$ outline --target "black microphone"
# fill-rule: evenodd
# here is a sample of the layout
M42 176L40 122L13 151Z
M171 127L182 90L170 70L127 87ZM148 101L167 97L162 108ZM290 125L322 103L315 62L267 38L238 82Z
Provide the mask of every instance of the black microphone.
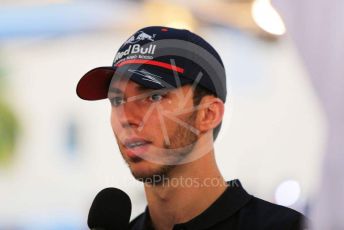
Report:
M95 198L90 208L88 219L88 225L91 230L124 230L128 229L131 212L131 202L129 196L124 192L119 189L115 188L105 188L98 193Z

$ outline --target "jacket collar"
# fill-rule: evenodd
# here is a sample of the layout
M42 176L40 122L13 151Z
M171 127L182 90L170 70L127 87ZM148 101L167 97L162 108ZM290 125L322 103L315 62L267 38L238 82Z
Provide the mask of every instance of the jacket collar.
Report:
M184 223L177 224L173 227L180 227L184 226L188 229L195 229L200 230L209 228L214 225L228 218L233 215L252 199L252 195L249 195L243 188L239 180L235 178L235 180L225 182L229 185L226 189L217 200L213 203L203 212L189 221ZM142 217L139 220L138 226L142 226L141 230L142 229L149 230L153 230L149 213L148 205L146 207Z

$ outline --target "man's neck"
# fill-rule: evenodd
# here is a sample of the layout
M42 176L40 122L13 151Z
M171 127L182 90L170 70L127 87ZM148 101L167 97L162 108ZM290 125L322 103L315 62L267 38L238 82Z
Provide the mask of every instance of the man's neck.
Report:
M197 216L204 211L223 193L227 186L216 164L213 150L199 159L195 161L181 165L177 165L167 176L163 184L157 185L144 184L150 214L152 222L156 230L171 230L175 224L186 222Z

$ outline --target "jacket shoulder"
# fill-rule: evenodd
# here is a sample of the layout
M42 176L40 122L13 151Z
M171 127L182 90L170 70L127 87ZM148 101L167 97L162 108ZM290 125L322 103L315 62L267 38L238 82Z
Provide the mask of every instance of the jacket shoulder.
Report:
M304 215L297 211L290 208L272 203L261 199L256 197L252 197L251 201L241 210L240 215L242 218L242 220L250 220L251 223L254 224L253 227L261 226L261 229L304 229L304 222L306 219Z

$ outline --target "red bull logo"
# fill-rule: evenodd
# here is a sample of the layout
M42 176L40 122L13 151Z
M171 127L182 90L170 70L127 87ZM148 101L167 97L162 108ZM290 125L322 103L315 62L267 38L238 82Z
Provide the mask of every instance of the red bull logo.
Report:
M115 57L114 62L115 63L119 60L126 56L130 55L131 54L151 55L154 55L156 47L157 46L152 44L146 47L141 47L140 44L134 44L136 45L131 45L125 50L121 52L118 52Z
M156 35L157 34L150 35L142 31L139 31L137 36L134 35L129 38L123 45L130 44L134 44L140 41L148 40L149 41L154 41L154 39Z

